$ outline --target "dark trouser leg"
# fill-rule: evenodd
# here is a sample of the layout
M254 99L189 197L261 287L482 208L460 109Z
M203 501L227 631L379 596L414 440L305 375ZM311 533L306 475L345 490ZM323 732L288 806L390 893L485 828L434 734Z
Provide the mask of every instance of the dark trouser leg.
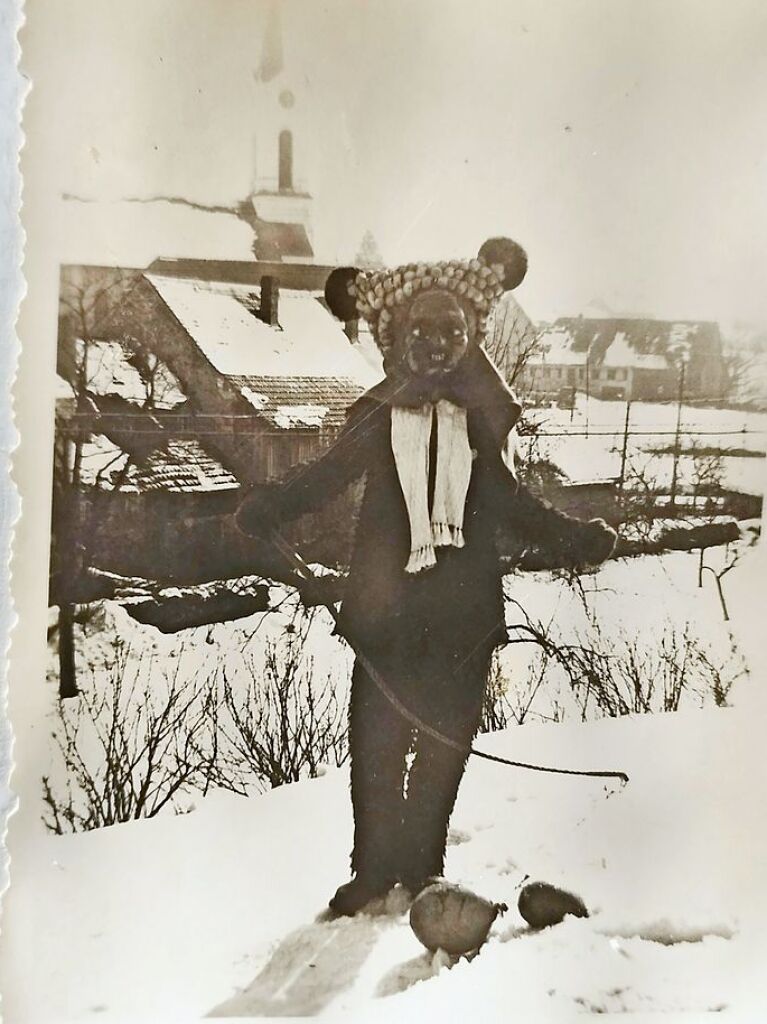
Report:
M480 720L489 659L479 658L458 673L445 669L446 679L430 681L429 696L432 703L431 715L423 712L423 719L444 734L458 741L463 749L457 750L424 734L418 734L415 750L416 756L408 779L405 830L407 842L403 852L403 881L416 889L426 878L443 873L448 825L473 739Z
M392 706L379 690L358 660L353 671L350 714L351 793L355 824L352 869L357 875L393 883L398 878L398 866L403 838L404 810L403 784L406 763L405 759L411 743L411 726Z

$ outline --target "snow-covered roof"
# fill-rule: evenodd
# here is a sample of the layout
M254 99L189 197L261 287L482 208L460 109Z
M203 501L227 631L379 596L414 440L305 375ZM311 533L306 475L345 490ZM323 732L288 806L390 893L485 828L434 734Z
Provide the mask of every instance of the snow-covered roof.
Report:
M232 489L239 486L236 477L226 469L195 440L170 439L165 445L153 452L141 467L133 467L125 482L128 489L145 490L164 490L176 492L206 492Z
M348 407L362 394L363 388L357 381L347 377L330 378L304 375L283 377L237 375L230 377L253 407L274 426L280 429L316 429L324 431L335 432L344 424Z
M238 480L195 440L170 439L151 453L141 465L130 463L127 453L104 435L96 434L82 445L80 478L83 485L111 490L118 487L124 491L211 492L239 487Z
M148 274L147 278L206 357L219 372L226 375L281 376L347 377L367 387L378 380L375 372L350 343L342 327L313 294L306 291L279 289L279 328L272 327L254 315L260 301L260 288Z
M384 378L383 361L383 355L375 340L368 324L363 318L358 321L358 332L357 339L352 343L354 348L368 365L371 371L371 377L377 382Z
M127 361L125 352L119 343L110 341L95 341L88 344L87 351L86 377L88 389L97 394L114 393L130 401L143 402L146 398L146 386L136 368Z
M585 366L587 353L583 351L574 351L572 347L573 341L572 335L566 330L559 328L553 328L544 332L541 336L536 350L532 352L529 358L530 363L545 365L562 365Z
M669 363L664 355L652 353L642 353L629 344L626 332L618 331L608 348L601 363L606 367L631 367L645 369L656 369L663 370L669 367Z
M73 386L61 375L57 374L55 378L54 387L54 396L56 400L58 409L59 404L69 401L74 401L75 392Z
M593 367L633 368L660 371L675 367L677 358L715 358L718 352L718 329L716 324L691 321L660 321L645 319L603 319L578 317L574 318L560 318L542 332L539 345L528 361L534 364L566 365L585 365L587 355Z

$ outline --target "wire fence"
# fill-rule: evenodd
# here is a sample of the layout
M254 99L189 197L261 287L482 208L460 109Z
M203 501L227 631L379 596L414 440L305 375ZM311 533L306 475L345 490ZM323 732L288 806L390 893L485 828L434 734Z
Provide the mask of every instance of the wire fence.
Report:
M283 437L288 433L306 432L306 434L331 436L335 431L308 424L297 423L287 427L262 427L255 417L245 414L198 414L176 418L166 414L157 417L157 423L138 422L153 415L148 409L141 414L107 414L100 416L88 413L76 413L65 418L68 430L77 429L78 422L97 433L98 419L108 421L111 428L139 435L165 433L170 437L197 436L212 436L235 433L241 437L251 433L260 437L278 436ZM552 430L537 428L534 432L538 437L612 436L627 433L622 425L597 424L593 426ZM683 424L680 432L689 436L767 436L767 426L720 429L703 428L695 424L687 425ZM676 435L677 429L663 426L647 428L629 428L628 435L655 436ZM220 426L228 421L238 421L245 425L250 425L252 430L225 431ZM207 427L202 424L207 420L214 420L219 425Z
M613 428L605 429L597 429L559 430L555 431L537 430L534 436L539 437L568 437L625 436L674 436L678 433L675 429L650 430L638 429L632 429L625 431L623 427L617 425ZM739 436L750 435L767 436L767 428L761 429L711 430L691 429L683 425L679 433L686 436Z

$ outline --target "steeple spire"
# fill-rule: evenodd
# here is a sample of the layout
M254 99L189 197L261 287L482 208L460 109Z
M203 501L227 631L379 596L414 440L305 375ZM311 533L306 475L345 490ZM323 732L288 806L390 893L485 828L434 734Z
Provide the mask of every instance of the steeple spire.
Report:
M313 259L311 220L311 197L296 171L305 166L306 139L313 137L305 122L306 114L294 91L285 62L285 47L280 0L271 0L263 24L263 32L259 62L253 73L256 84L256 102L255 175L250 200L253 210L251 219L256 235L254 251L258 259L268 260L305 261ZM292 54L288 38L288 56Z
M257 80L264 83L271 81L283 70L284 61L281 16L279 0L272 0L267 19L266 27L262 43L261 58L256 74Z

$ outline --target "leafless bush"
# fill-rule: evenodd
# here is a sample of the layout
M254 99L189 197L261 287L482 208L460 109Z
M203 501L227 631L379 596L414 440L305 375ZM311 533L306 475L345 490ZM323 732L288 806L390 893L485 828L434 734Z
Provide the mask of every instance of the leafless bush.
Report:
M614 717L640 713L669 712L678 710L684 693L688 691L703 697L715 687L711 672L714 667L686 625L683 631L668 626L656 644L640 646L637 642L623 643L618 651L611 659L611 671L595 682L590 679L585 687L576 680L570 679L586 717L588 701L593 701L600 715ZM719 676L721 689L721 670L717 670Z
M211 786L236 787L235 779L227 774L219 759L219 683L216 677L180 679L178 659L171 675L163 675L163 686L151 681L154 667L151 656L130 657L130 649L117 645L115 659L106 677L92 675L77 697L60 703L53 740L66 777L64 793L57 792L48 775L43 780L43 794L47 807L46 826L54 832L81 831L155 815L169 805L179 809L178 799L194 790L206 793Z
M657 502L664 489L653 469L652 461L642 461L636 458L628 459L623 486L621 490L621 522L620 531L622 535L630 535L638 539L649 540L653 532L653 525L657 515Z
M549 668L558 667L572 691L584 721L594 713L600 717L616 717L632 714L677 711L686 693L700 705L712 699L717 706L725 706L731 686L745 673L744 663L734 648L726 663L717 662L700 639L693 635L689 623L682 629L668 622L660 638L642 642L622 632L615 636L606 636L596 621L592 620L585 634L577 637L575 643L562 643L549 625L533 621L517 603L523 619L512 627L512 643L534 643L542 650L540 687Z
M712 452L694 438L692 438L687 449L687 453L692 459L691 481L692 493L696 503L699 497L708 498L722 492L725 469L723 455L719 452Z
M492 662L484 696L482 712L479 728L479 733L489 733L505 729L510 723L510 704L507 692L507 683L502 675L498 661L495 657Z
M699 443L693 436L676 445L647 449L628 458L620 494L622 518L621 534L649 540L654 531L654 522L662 513L660 509L661 501L668 498L668 485L662 480L659 457L672 455L677 461L683 458L687 467L686 482L683 498L676 494L673 506L665 505L666 513L683 522L687 520L699 521L701 516L717 515L716 497L722 493L724 474L724 461L721 453Z
M523 677L519 681L505 679L497 656L492 662L485 694L479 732L486 733L502 730L512 724L523 725L532 714L533 705L548 676L549 655L543 651L531 663ZM536 711L536 718L545 717ZM552 715L548 715L546 720L551 720Z
M347 753L347 724L343 703L339 703L329 677L318 684L311 660L300 655L312 615L303 618L297 632L286 631L281 644L267 643L263 657L251 659L247 681L229 679L224 667L182 678L180 650L169 675L150 655L137 655L118 643L111 666L93 668L76 698L60 701L53 739L61 770L43 778L46 826L54 832L81 831L155 815L169 806L179 811L189 808L182 797L220 787L245 796L253 788L271 787L317 775L324 764L342 765Z
M224 674L223 702L228 720L222 731L233 754L260 783L273 787L317 775L321 766L328 764L341 765L347 757L347 724L344 706L338 701L330 676L317 684L311 660L301 657L302 636L294 633L280 648L274 643L267 643L263 664L252 665L250 681L243 690L238 690Z

